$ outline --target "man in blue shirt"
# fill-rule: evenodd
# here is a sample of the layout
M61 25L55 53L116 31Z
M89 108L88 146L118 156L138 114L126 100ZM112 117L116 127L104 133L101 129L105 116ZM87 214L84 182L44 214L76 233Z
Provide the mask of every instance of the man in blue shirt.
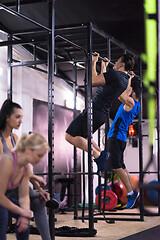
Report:
M109 161L110 167L110 168L114 170L121 180L126 188L128 195L127 193L128 202L126 206L127 209L132 208L135 204L135 203L139 196L139 193L134 190L133 189L132 183L129 172L128 171L124 163L123 154L126 147L127 137L127 133L129 126L137 115L139 113L140 105L139 99L141 94L141 89L138 85L137 83L131 85L133 86L129 88L131 93L129 97L128 94L130 92L124 92L119 98L119 100L123 102L120 106L117 112L113 122L109 130L108 137L108 152L110 153L108 161Z

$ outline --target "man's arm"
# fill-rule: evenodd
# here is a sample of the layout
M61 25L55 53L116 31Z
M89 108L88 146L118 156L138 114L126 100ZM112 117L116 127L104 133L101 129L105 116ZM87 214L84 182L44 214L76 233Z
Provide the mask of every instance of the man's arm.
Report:
M134 102L133 98L128 95L132 92L130 92L127 90L125 90L119 97L118 99L122 102L124 103L124 108L126 111L130 111L134 106Z
M124 108L128 108L124 110L129 111L134 107L134 102L133 98L129 96L132 92L131 81L135 74L132 72L132 76L131 74L130 76L127 88L118 98L119 100L125 104Z
M103 74L105 71L106 73L106 68L109 63L109 61L106 57L105 59L107 60L106 62L102 61L101 69L101 73L98 75L96 69L96 65L98 60L99 54L95 52L97 54L96 56L92 56L92 84L93 86L104 85L106 83L105 78Z

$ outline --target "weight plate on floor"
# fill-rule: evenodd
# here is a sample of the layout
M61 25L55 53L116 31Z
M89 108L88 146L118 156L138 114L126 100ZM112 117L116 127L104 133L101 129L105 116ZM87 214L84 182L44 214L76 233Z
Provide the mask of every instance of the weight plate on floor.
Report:
M100 198L101 204L101 208L103 211L104 204L105 206L104 210L109 210L114 209L117 204L118 200L117 196L114 192L110 190L106 190L106 195L104 198L104 191L101 191L101 200ZM98 197L98 193L96 196L96 203L98 207L99 198Z

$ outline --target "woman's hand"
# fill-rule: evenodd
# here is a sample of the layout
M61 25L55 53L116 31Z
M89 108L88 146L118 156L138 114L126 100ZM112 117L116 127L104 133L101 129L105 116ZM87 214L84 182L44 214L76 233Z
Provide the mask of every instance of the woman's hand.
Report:
M30 219L31 219L32 215L32 211L30 210L22 209L22 213L20 215L25 218Z
M40 187L39 192L40 197L42 197L45 202L49 201L50 199L50 194L43 189L41 188Z
M43 178L43 177L35 175L33 175L37 177L34 179L39 183L42 188L45 184L45 182Z
M28 229L29 225L29 219L21 216L18 218L18 220L16 224L18 226L17 231L20 232L24 232Z
M33 174L31 174L30 179L30 180L33 185L35 181L38 182L41 187L45 185L45 183L43 177Z

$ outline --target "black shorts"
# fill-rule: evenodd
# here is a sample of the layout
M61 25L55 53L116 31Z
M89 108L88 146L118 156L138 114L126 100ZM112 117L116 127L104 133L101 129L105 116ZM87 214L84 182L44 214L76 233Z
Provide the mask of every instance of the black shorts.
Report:
M66 131L67 133L74 137L77 136L81 136L85 138L87 138L88 134L87 121L87 111L85 110L80 114L73 120L69 126ZM101 126L107 121L108 117L108 113L104 113L96 110L94 111L93 112L93 133Z
M116 169L121 168L125 169L126 167L124 163L123 154L126 147L126 142L115 138L109 138L107 142L108 146L108 151L110 154L109 160L110 162L110 169Z

